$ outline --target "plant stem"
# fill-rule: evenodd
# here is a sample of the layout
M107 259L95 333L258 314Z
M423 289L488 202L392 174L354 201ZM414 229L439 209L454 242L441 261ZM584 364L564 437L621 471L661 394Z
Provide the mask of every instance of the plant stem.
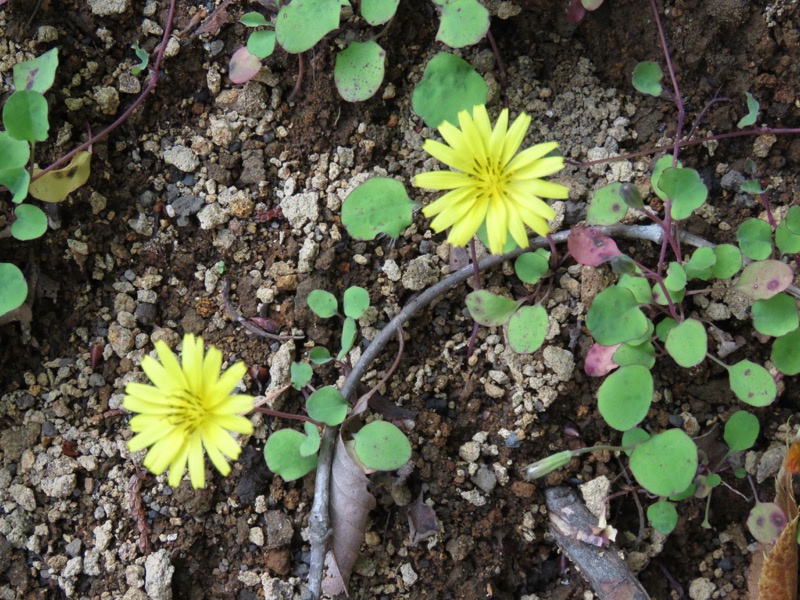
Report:
M173 19L177 0L170 0L168 14L161 43L151 70L151 76L145 88L139 96L126 111L111 124L102 130L96 135L90 135L89 139L50 165L31 177L32 182L46 173L56 169L65 164L73 157L79 153L89 148L95 143L104 138L128 119L134 111L156 87L159 79L159 70L172 30Z

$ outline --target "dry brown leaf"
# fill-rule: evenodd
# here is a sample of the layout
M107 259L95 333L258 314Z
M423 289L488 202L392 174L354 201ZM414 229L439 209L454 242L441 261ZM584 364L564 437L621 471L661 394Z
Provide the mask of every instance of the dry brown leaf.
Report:
M797 538L798 519L796 516L784 529L775 545L765 559L758 585L759 593L758 600L796 600L797 594L798 549Z
M440 531L440 527L433 508L424 503L422 491L416 501L409 505L408 512L408 520L409 524L411 545L415 547L421 542L430 538Z
M789 521L794 520L798 515L798 508L793 489L793 476L786 468L786 457L782 465L775 480L776 492L775 503L781 508Z
M330 510L332 533L331 549L326 556L327 573L322 583L323 591L332 596L342 593L347 593L348 582L365 536L367 516L377 503L367 488L369 481L358 465L350 458L340 436L337 440L331 469Z

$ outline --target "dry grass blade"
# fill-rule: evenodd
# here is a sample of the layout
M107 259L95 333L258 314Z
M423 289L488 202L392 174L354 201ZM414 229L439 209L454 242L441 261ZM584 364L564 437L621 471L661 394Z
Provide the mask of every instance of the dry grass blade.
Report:
M765 558L758 585L759 600L796 600L797 594L798 549L797 536L798 518L796 516L784 529L772 550Z

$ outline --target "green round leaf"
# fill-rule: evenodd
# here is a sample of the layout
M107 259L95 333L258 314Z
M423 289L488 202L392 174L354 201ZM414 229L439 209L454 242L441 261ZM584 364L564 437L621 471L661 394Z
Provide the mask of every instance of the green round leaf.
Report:
M616 285L621 288L629 290L634 296L638 304L651 304L653 300L652 290L649 282L646 278L639 275L637 270L637 275L631 274L623 274L619 279Z
M624 432L622 436L621 443L622 446L630 446L642 443L650 439L650 434L642 428L635 427ZM624 451L629 457L635 448L631 448Z
M631 291L617 286L610 286L596 296L588 310L586 324L596 342L604 346L611 346L637 339L645 334L649 329L648 320L639 307L636 299Z
M385 70L385 51L375 42L371 40L366 42L351 42L346 49L338 53L335 63L334 72L334 80L338 91L345 100L352 102L364 101L375 94L383 81Z
M289 429L283 429L272 434L267 441L264 448L264 454L268 468L286 481L291 481L301 478L313 470L317 466L318 457L316 453L306 456L301 455L300 448L306 440L307 436L297 431Z
M609 263L613 272L622 275L633 275L640 271L633 259L626 255L622 254L617 254L610 259Z
M655 164L653 172L651 176L651 184L656 195L663 200L667 200L667 196L665 193L659 186L660 179L666 169L672 167L673 157L670 155L665 155L658 159ZM681 167L682 165L680 161L678 161L676 166Z
M325 35L339 27L341 4L340 0L292 0L290 4L283 5L280 9L276 20L275 31L278 43L289 53L297 54L307 51L317 44Z
M412 211L415 205L409 198L402 183L392 179L376 177L366 181L354 189L347 197L342 208L342 222L350 235L358 240L373 240L380 232L396 239L403 230L412 223Z
M732 452L747 450L754 445L759 433L760 427L759 422L756 416L745 411L738 411L729 417L724 428L724 439Z
M422 117L427 126L437 128L444 120L458 126L457 114L464 109L471 112L475 105L485 104L488 96L488 88L484 80L469 63L449 53L440 52L427 65L421 80L414 90L412 96L412 106L415 113Z
M49 128L47 101L41 93L34 91L17 91L10 96L3 107L3 123L8 134L18 140L25 140L30 142L46 140Z
M275 32L271 30L259 30L251 33L248 38L246 48L250 53L259 59L263 59L268 57L274 52L275 44Z
M777 396L777 387L773 378L765 368L748 360L743 360L728 368L729 381L731 389L738 398L751 406L762 407L771 404Z
M782 254L794 254L800 252L800 235L793 233L789 228L785 220L778 225L778 226L775 232L775 243Z
M0 169L4 170L8 169L25 167L29 161L30 155L30 145L25 141L13 138L6 131L0 131Z
M294 362L290 368L290 379L293 387L299 390L308 384L313 374L313 370L309 364L304 362Z
M48 90L54 83L55 75L58 64L58 48L54 48L33 59L16 64L13 69L13 74L14 86L16 90L25 90L38 92L42 94Z
M672 503L663 500L649 506L647 510L647 518L653 528L661 534L666 535L673 531L677 524L678 518L677 510Z
M740 119L736 126L740 129L754 124L757 119L760 105L750 92L745 92L748 113Z
M306 438L299 447L300 456L306 457L314 455L318 452L321 440L319 431L316 425L307 421L304 424L304 430L306 433Z
M767 503L757 502L751 511L747 521L747 527L755 539L764 544L772 544L777 540L787 523L787 519L782 509L775 503Z
M338 303L336 297L332 294L324 290L314 290L309 293L307 300L309 308L318 316L322 318L330 318L337 314L338 310Z
M761 186L758 180L749 180L743 182L740 187L740 190L743 192L755 195L764 193L765 191Z
M309 416L313 419L331 426L339 425L343 421L347 414L348 406L347 402L339 390L331 386L326 386L317 390L310 395L306 403L306 408Z
M743 270L736 287L740 291L754 300L768 299L785 290L792 282L794 278L794 272L791 266L778 260L764 260L751 263Z
M800 325L797 304L794 298L783 292L768 299L758 300L753 303L752 310L753 323L756 330L765 335L779 337L795 329Z
M388 471L397 469L403 466L411 458L411 446L405 434L398 428L390 423L383 421L372 421L352 436L355 441L354 450L360 461L369 469L380 471Z
M23 204L15 207L14 212L16 219L11 226L11 233L13 237L19 240L29 240L41 237L47 229L47 218L44 212L37 207L29 204Z
M25 301L28 291L28 287L24 276L21 270L11 263L0 263L0 316L4 315L9 312L21 306Z
M345 292L343 298L343 309L346 316L355 319L359 319L367 309L370 303L369 294L364 288L357 286L350 286Z
M696 474L698 463L698 452L694 442L686 433L678 429L672 429L656 435L635 448L630 458L630 468L638 483L650 492L659 496L669 496L683 491L691 484Z
M327 348L318 346L311 349L309 353L309 358L312 363L320 365L331 361L333 358Z
M489 11L476 0L434 0L441 8L441 19L436 39L453 48L458 48L475 44L485 36L489 29Z
M549 263L550 253L543 249L539 249L534 252L527 252L520 255L516 260L514 266L515 272L518 278L522 281L529 284L536 284L549 270Z
M587 212L586 223L590 225L612 225L618 223L627 213L628 205L621 194L622 183L614 183L600 188L594 192Z
M476 290L467 295L466 304L468 310L472 318L481 325L488 326L501 326L508 322L522 302L494 294L486 290Z
M622 367L608 376L598 390L598 407L601 414L609 426L620 431L625 431L639 424L647 414L653 399L653 380L650 371L639 364Z
M399 0L362 0L361 5L361 15L370 25L375 26L383 24L393 17L399 4Z
M659 180L659 188L672 200L671 213L672 219L681 220L687 218L706 201L708 194L708 189L702 181L697 171L689 168L676 168L668 167L664 172Z
M800 236L800 206L795 205L790 207L782 222L785 223L789 231L795 235Z
M522 354L530 354L539 349L543 343L549 327L549 318L545 309L541 305L535 306L525 306L518 309L511 317L508 323L507 334L509 345L513 351Z
M248 12L243 15L240 20L241 23L248 27L253 27L266 26L269 24L265 17L259 12L251 11L253 12Z
M752 218L743 222L739 227L737 231L737 239L742 252L746 257L752 260L762 260L768 258L772 251L772 230L769 224L764 221L759 219Z
M656 334L659 340L663 343L665 343L667 339L669 333L673 328L677 326L677 322L673 318L669 317L665 317L656 327Z
M645 61L637 64L633 72L632 81L633 85L639 92L657 97L662 93L662 87L660 82L663 77L663 73L661 67L656 63L652 61Z
M713 248L717 261L712 270L712 276L719 279L728 279L734 276L741 268L743 263L741 251L736 246L729 244L721 244Z
M639 365L651 370L655 363L655 348L650 341L636 345L629 343L621 344L612 356L613 362L620 366Z
M12 202L18 204L24 201L28 194L30 182L30 176L27 170L23 167L15 167L7 169L0 169L0 185L6 186L12 195ZM27 143L23 142L27 147Z
M348 316L343 323L342 336L341 342L342 346L340 351L337 356L337 360L342 360L352 348L355 342L357 331L357 326L355 320Z
M685 289L687 277L684 268L678 263L674 261L669 264L667 272L667 276L664 280L664 284L667 289L672 292L679 292Z
M770 359L779 371L786 375L795 375L800 373L800 327L776 339L773 345Z
M665 347L670 356L680 365L684 367L692 367L701 363L705 358L707 351L707 334L702 323L694 319L687 319L670 330L667 336Z
M704 281L708 280L717 261L717 257L712 247L700 247L694 251L690 259L686 264L684 268L686 278L691 279L699 279Z

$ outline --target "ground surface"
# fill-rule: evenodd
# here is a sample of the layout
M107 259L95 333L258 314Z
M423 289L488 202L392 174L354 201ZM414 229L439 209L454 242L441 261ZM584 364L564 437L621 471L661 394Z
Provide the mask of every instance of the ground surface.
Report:
M366 287L377 310L362 324L369 339L416 291L447 274L454 257L442 236L432 236L421 214L397 242L353 242L340 224L340 202L355 185L374 173L400 178L419 203L430 199L409 186L412 174L435 165L420 149L435 132L422 128L410 108L410 94L426 62L436 51L433 4L407 0L384 38L388 59L387 80L375 99L354 106L338 100L331 80L333 40L308 53L303 85L292 103L286 102L297 78L296 59L278 54L254 83L235 87L225 77L229 57L247 35L236 19L254 6L233 2L219 28L192 38L196 4L178 1L175 30L187 29L176 55L166 58L159 87L134 116L95 149L90 183L50 213L54 228L38 243L1 242L0 257L24 266L38 281L33 322L0 327L0 598L169 598L292 598L307 568L308 547L303 538L314 478L286 484L266 470L261 452L271 424L260 418L230 478L213 475L207 490L170 489L163 478L138 478L126 444L128 415L119 409L125 383L144 380L137 364L159 338L175 347L184 332L198 333L236 359L271 371L266 383L273 389L285 381L287 364L316 343L336 344L336 328L311 316L304 299L316 287L340 294L350 284ZM471 328L460 287L408 325L405 356L384 395L417 414L412 437L414 470L402 485L390 478L376 481L377 504L351 587L354 598L583 598L587 588L578 573L564 565L546 531L543 486L610 479L610 494L627 487L621 463L608 453L590 456L536 484L524 482L518 468L557 450L617 440L596 412L596 382L581 371L589 338L579 329L588 303L609 273L567 264L557 273L548 308L555 321L543 350L524 358L505 350L501 331L481 330L475 355L467 366L463 357ZM577 161L640 150L668 141L675 122L672 103L638 95L629 84L632 67L641 60L663 60L648 2L611 0L577 27L566 23L558 1L520 3L518 15L492 24L506 67L507 90L488 43L462 53L489 81L495 112L505 97L513 114L523 110L534 116L528 143L556 139L566 156ZM660 7L690 115L694 117L715 94L734 101L714 105L699 125L699 135L735 130L748 90L762 102L761 122L780 128L800 125L800 7L789 1L669 0ZM7 87L11 66L58 43L62 62L50 98L54 140L37 148L37 160L46 164L114 119L134 98L131 42L153 51L166 16L165 3L135 3L120 14L98 15L106 4L11 1L0 8L0 70ZM695 598L745 598L745 572L754 546L743 524L751 504L723 488L711 503L710 530L702 529L703 500L682 503L680 527L667 539L636 539L640 523L629 495L612 502L609 516L652 598L669 598L671 578ZM710 208L688 228L716 242L730 242L740 221L761 212L734 184L747 158L754 160L776 206L797 202L800 139L741 138L685 151L682 159L699 170L711 188ZM668 358L656 370L658 400L647 420L651 426L682 425L692 434L706 432L736 405L721 370L711 365L676 371ZM647 181L650 157L591 168L567 168L557 179L573 190L562 208L568 222L579 220L590 191L607 181ZM757 411L764 432L748 463L765 473L762 495L769 496L769 462L800 397L795 380L786 379L777 405ZM225 280L242 315L266 317L307 337L297 342L270 343L251 336L227 316L219 298ZM410 544L406 505L421 494L435 509L442 533L415 546ZM747 342L735 357L764 362L768 349L725 305L716 325ZM499 269L485 275L485 286L515 289L511 270ZM140 498L149 549L147 559L134 515ZM393 359L387 354L367 377L374 382ZM630 245L641 260L654 260L653 247ZM283 410L298 410L300 398L286 393ZM93 367L90 349L103 348Z

